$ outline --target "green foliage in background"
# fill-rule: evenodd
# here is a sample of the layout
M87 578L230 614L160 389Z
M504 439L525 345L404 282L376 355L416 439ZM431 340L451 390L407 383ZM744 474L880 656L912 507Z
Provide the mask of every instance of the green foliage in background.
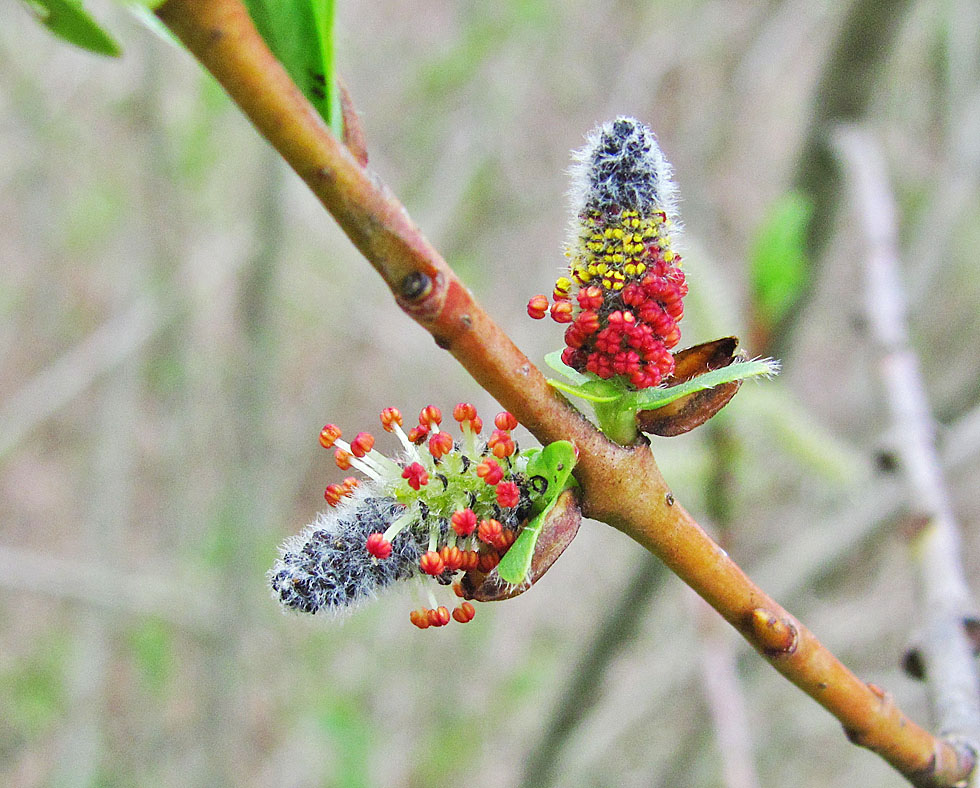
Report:
M122 50L112 36L107 32L88 14L80 0L29 0L28 5L35 13L39 21L54 34L79 47L98 54L115 57L119 56Z
M784 195L771 205L752 245L749 262L754 310L761 327L770 330L781 322L801 296L808 283L808 263L805 251L806 236L813 209L812 202L800 192L794 191Z

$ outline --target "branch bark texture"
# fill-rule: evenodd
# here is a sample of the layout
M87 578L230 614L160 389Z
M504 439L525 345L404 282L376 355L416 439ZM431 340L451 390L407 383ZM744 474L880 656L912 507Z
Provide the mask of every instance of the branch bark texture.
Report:
M647 445L623 447L611 442L550 388L542 375L485 312L408 217L402 205L332 136L261 40L239 0L168 0L156 13L221 84L260 131L309 186L396 295L397 302L470 372L473 377L543 443L565 438L574 442L580 454L575 474L583 488L584 513L616 527L654 553L733 625L774 667L838 717L851 740L878 753L918 786L953 786L967 774L973 764L947 742L937 739L904 716L887 694L855 677L800 623L758 588L673 498Z
M914 538L913 551L918 569L923 608L924 630L921 646L934 712L942 733L960 738L975 752L980 744L980 679L963 621L975 611L964 573L959 528L941 469L935 438L935 425L928 403L918 359L910 344L906 319L907 305L899 274L898 232L895 207L880 149L869 132L858 127L844 127L835 133L835 142L845 164L854 204L865 232L867 250L865 258L867 318L879 356L879 372L885 391L901 462L915 511L928 523Z

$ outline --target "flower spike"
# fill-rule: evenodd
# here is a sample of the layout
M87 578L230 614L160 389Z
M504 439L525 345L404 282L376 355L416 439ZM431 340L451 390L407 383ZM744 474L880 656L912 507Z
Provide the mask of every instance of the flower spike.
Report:
M568 474L551 484L545 455L559 454L569 471L574 463L574 448L566 441L521 453L510 434L519 424L506 410L495 417L493 436L484 442L478 438L482 423L474 406L462 402L451 412L463 431L461 446L439 428L443 413L431 404L420 411L418 426L403 433L401 411L388 407L379 414L382 426L402 443L403 455L392 459L376 449L374 435L361 431L347 444L338 426L329 424L320 432L320 444L334 452L336 463L343 469L354 468L369 478L361 483L353 476L327 486L324 495L330 507L300 534L286 541L269 577L274 594L286 608L308 613L345 611L399 580L435 578L437 586L456 584L457 589L482 587L525 529L529 532L509 579L498 578L496 582L515 583L534 582L524 561L544 516L570 482ZM430 591L428 604L411 612L410 620L418 628L442 627L453 621L465 623L473 619L474 607L469 601L451 609L438 603ZM492 593L480 597L491 601Z

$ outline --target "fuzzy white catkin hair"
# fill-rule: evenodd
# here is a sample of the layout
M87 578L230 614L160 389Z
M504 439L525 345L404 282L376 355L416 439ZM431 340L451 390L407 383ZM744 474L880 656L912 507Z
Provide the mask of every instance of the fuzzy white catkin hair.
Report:
M384 561L375 561L364 547L368 534L384 531L404 510L404 506L364 484L353 496L335 509L321 513L300 533L287 540L280 549L281 555L267 575L274 595L285 608L312 614L322 610L334 613L345 613L358 603L375 597L377 592L399 580L419 575L419 558L427 548L411 529L407 529L394 538L392 555Z
M677 228L677 190L672 178L672 168L661 150L653 133L645 124L631 117L621 116L599 126L588 135L586 145L572 154L574 162L571 168L570 203L575 217L590 209L605 213L634 210L642 216L662 210Z

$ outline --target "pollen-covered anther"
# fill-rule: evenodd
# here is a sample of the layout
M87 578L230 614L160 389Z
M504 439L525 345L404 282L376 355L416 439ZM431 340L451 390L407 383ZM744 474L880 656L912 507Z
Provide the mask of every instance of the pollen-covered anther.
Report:
M397 408L389 407L382 410L380 414L380 420L383 427L387 432L394 432L395 425L401 426L403 423L403 418L401 413Z
M441 411L437 406L429 405L422 409L419 415L419 424L426 427L430 428L434 425L439 425L442 421L442 415Z
M327 449L331 448L336 440L341 437L342 433L341 429L335 425L331 424L327 424L322 429L319 436L319 440L322 446Z
M465 601L460 606L455 608L452 612L453 619L460 623L467 623L475 617L475 609L471 602Z
M435 609L429 609L426 613L430 625L435 626L444 626L448 624L450 620L450 611L444 606L440 606Z
M454 572L461 568L463 561L462 551L456 546L445 546L439 550L439 555L442 559L446 570Z
M324 493L324 497L328 504L334 507L339 504L343 497L350 494L350 491L342 484L335 484L327 485Z
M550 315L555 322L562 323L570 323L573 319L573 305L568 301L557 301L550 307Z
M489 458L477 465L476 472L479 477L483 479L488 485L495 486L503 479L504 473L498 462L493 459Z
M528 301L527 308L527 312L530 317L534 319L543 319L548 312L549 304L547 296L539 294L534 296Z
M431 625L429 621L426 609L416 609L411 612L409 617L412 624L421 629L426 629Z
M477 410L471 403L458 403L453 410L453 419L462 424L471 421L477 417Z
M412 444L419 445L425 441L429 433L429 429L427 425L420 425L410 429L407 435L407 438Z
M366 548L368 553L380 560L384 560L390 556L392 551L392 546L390 541L386 540L381 532L376 532L369 535L366 541Z
M342 449L338 448L335 452L335 462L338 468L342 470L348 470L351 466L351 455Z
M597 310L602 306L604 298L602 288L591 284L590 286L580 289L576 295L580 307L585 310Z
M508 528L503 530L500 536L495 541L493 546L497 552L501 554L505 553L516 540L517 536L516 532Z
M496 428L500 430L509 431L516 429L518 425L518 421L516 417L508 411L501 411L495 416L494 423Z
M361 458L371 451L375 442L374 436L367 432L359 432L351 442L351 451L355 457Z
M419 566L424 573L434 576L442 574L446 567L442 558L438 552L430 550L422 555L419 561Z
M501 459L512 455L516 450L516 445L509 433L506 430L498 429L493 432L488 440L487 446L490 448L494 456Z
M439 459L452 451L454 447L453 441L450 435L444 431L430 436L428 445L429 451L435 459Z
M479 540L487 544L492 545L498 540L503 532L502 524L497 519L485 519L480 522L477 533Z
M457 510L451 517L451 525L456 534L464 538L470 535L475 529L477 525L477 518L472 509L466 508L467 509Z
M501 507L510 508L517 506L520 499L520 491L516 483L510 481L499 483L496 488L496 494L497 502Z
M416 491L420 490L422 486L428 484L429 476L427 471L424 466L417 462L413 462L404 469L402 473L402 478L406 479L410 487Z

